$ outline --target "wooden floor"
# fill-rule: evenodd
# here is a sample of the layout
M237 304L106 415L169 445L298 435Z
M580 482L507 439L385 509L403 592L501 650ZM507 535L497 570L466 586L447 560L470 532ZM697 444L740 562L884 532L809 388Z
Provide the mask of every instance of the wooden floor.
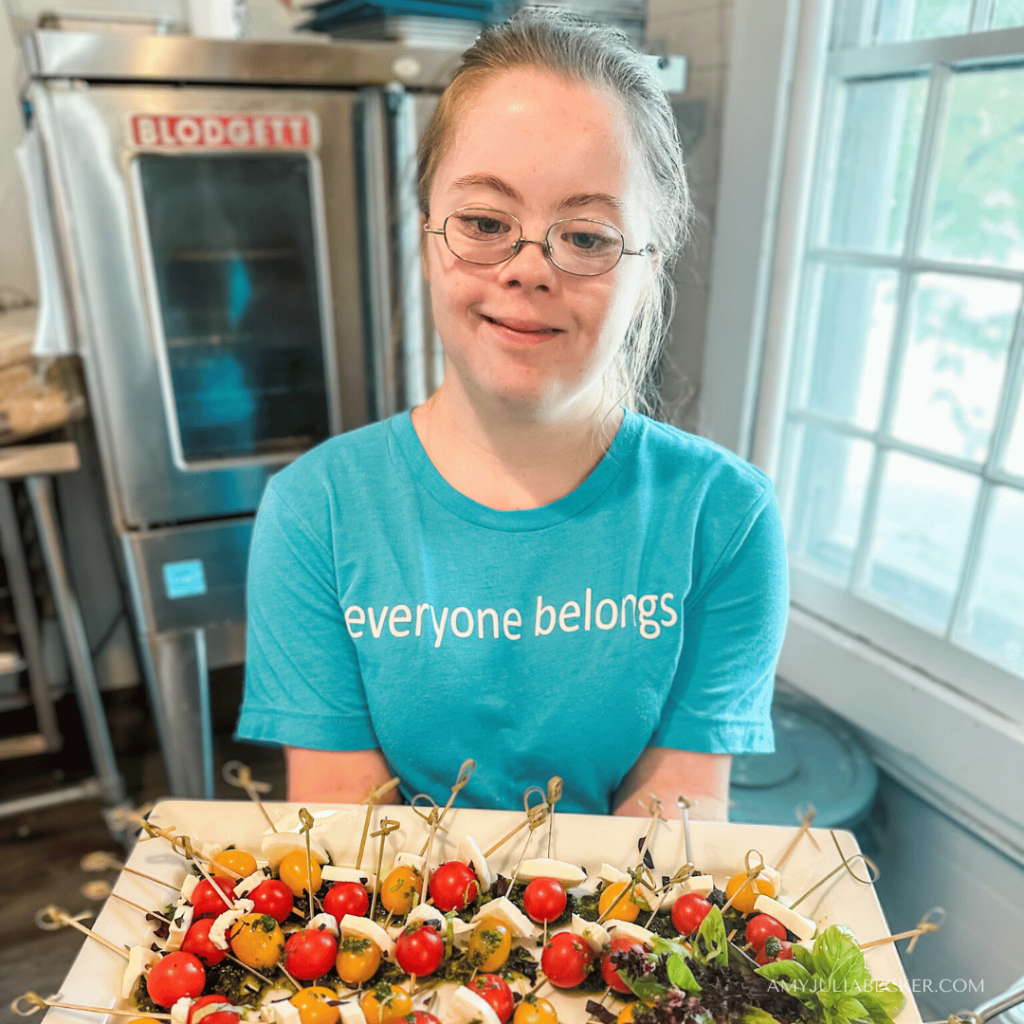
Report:
M83 942L91 941L75 930L43 931L35 923L36 912L52 903L74 914L87 909L97 915L103 904L83 896L82 887L98 879L115 880L115 872L88 873L79 864L85 854L104 849L123 859L127 850L107 827L100 800L82 800L0 819L0 1023L18 1020L9 1009L11 1001L29 989L47 997L57 993ZM105 696L116 755L130 799L135 806L170 795L165 771L142 690ZM72 697L69 705L58 708L66 744L61 754L0 762L0 801L49 791L91 777L92 769ZM284 762L278 750L231 743L230 736L240 683L229 680L224 685L220 713L215 715L217 764L236 758L252 766L255 777L274 785L268 799L284 799ZM217 778L217 799L245 799L244 795Z

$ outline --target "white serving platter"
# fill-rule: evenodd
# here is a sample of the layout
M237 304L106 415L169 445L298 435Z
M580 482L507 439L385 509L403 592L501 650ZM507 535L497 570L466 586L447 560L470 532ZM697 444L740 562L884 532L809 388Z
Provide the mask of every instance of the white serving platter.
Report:
M638 842L646 833L650 819L554 814L550 856L583 866L594 879L603 862L622 868L637 866ZM269 829L257 806L249 802L165 800L150 814L151 823L190 837L196 850L205 842L232 844L260 856L260 839ZM743 867L747 851L758 850L768 866L777 863L798 830L789 827L693 822L690 827L693 861L699 871L712 874L719 887ZM844 869L800 904L799 913L817 920L820 930L832 924L846 925L862 944L890 934L873 886L857 883ZM155 910L173 901L187 870L185 860L163 839L139 841L126 863L129 867L167 881L173 889L122 871L113 889L119 896ZM126 1007L118 994L125 961L111 950L87 938L60 991L61 1002L115 1009ZM847 859L860 852L850 832L812 829L799 842L782 870L782 896L793 900L842 863L833 836ZM469 833L485 851L523 820L523 813L452 808L444 822L449 832L436 836L431 853L431 867L455 856L460 838ZM329 851L335 864L353 865L363 831L365 806L307 804L316 821L313 836ZM400 851L419 853L427 837L427 822L408 805L373 808L370 832L386 817L401 823L401 828L385 836L382 862L385 872ZM97 933L119 945L150 944L151 926L139 911L110 898L92 926ZM876 980L898 983L908 999L895 1024L913 1024L921 1020L894 943L865 950L866 962ZM524 849L526 858L548 855L549 829L546 823L532 833L524 828L487 860L492 869L511 876ZM685 840L681 820L657 824L650 845L657 875L672 875L685 861ZM543 994L555 1004L560 1024L584 1024L586 996L555 992L548 985ZM128 1018L52 1008L45 1015L45 1024L122 1024ZM269 803L264 805L280 830L298 829L299 804ZM379 840L368 839L361 867L376 869Z

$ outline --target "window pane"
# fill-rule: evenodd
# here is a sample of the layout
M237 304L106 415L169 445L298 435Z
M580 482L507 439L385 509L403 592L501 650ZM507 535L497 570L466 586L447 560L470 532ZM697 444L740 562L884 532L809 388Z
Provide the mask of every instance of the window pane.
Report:
M877 40L882 43L959 34L968 31L971 0L880 0Z
M892 433L899 439L944 453L982 462L988 453L1004 376L1014 319L1021 299L1020 285L970 277L929 274L920 276L913 299L909 339L904 355Z
M1008 472L1024 476L1024 391L1018 395L1018 405L1005 456L1005 468Z
M897 276L894 271L855 267L819 266L809 274L802 322L807 325L808 354L805 374L795 400L795 405L841 418L871 431L877 426L893 333Z
M1024 0L997 0L992 26L994 29L1020 26L1024 25Z
M832 183L830 192L825 197L821 234L826 245L875 252L896 253L902 251L926 97L925 79L899 79L846 85L841 92L842 118L831 156L831 166L825 169L825 179Z
M900 453L890 453L885 460L865 584L868 596L895 609L902 616L940 633L946 629L957 591L979 482L976 477Z
M962 73L954 81L948 114L944 130L937 183L925 243L926 256L1024 269L1024 68L1008 70Z
M852 439L831 431L805 427L802 431L801 449L797 466L797 484L794 490L789 535L790 552L811 561L819 568L845 581L849 579L854 559L873 454L873 446L867 442Z
M1024 544L1021 539L1024 531L1024 494L1014 489L1000 487L994 490L981 546L979 564L967 605L963 631L957 638L959 643L1019 673L1024 673Z

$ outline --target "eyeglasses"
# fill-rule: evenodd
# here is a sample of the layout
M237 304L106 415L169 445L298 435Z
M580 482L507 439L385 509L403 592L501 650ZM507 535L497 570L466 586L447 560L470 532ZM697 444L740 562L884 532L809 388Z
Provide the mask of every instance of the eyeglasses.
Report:
M527 244L538 244L556 267L570 274L587 277L605 274L615 267L623 255L642 256L654 250L652 246L636 251L626 249L623 235L616 227L603 221L587 218L561 219L550 226L543 240L536 241L523 238L521 223L514 215L484 207L462 207L447 216L441 228L424 227L424 232L443 236L450 251L459 259L476 265L496 265L511 259Z

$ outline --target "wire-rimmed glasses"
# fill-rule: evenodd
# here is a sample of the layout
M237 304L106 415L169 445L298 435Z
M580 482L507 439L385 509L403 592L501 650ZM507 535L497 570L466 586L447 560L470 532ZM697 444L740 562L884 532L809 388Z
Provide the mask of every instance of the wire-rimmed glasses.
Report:
M511 259L527 244L538 244L556 267L575 276L597 276L607 273L617 265L623 255L642 256L653 250L650 246L642 250L626 250L624 236L613 224L590 218L569 218L557 221L549 227L542 241L524 239L521 224L515 216L502 211L486 207L469 206L457 209L448 215L440 228L424 227L424 232L443 236L449 250L459 259L476 265L496 265Z

